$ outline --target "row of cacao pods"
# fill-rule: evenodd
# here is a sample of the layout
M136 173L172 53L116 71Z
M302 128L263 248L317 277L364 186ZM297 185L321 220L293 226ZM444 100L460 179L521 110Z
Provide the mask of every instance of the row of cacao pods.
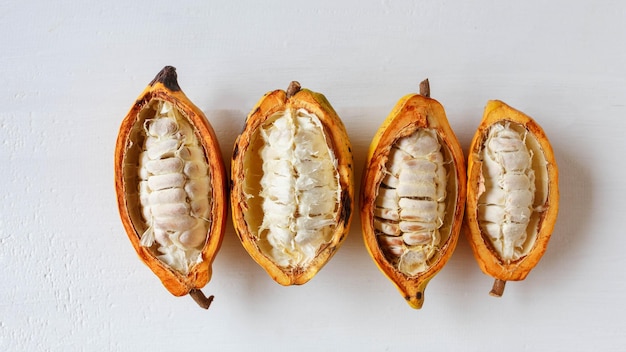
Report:
M174 296L191 295L201 307L208 308L212 300L200 291L211 278L211 266L223 238L229 201L236 233L251 257L282 285L303 284L310 280L335 253L348 233L354 206L352 148L344 125L325 97L293 82L286 91L276 89L264 95L246 119L244 128L234 145L229 185L216 135L201 110L188 99L178 85L175 68L166 65L140 95L122 122L115 149L115 186L122 223L137 254ZM462 225L482 271L496 279L491 294L501 296L505 281L523 280L543 255L552 232L558 209L558 173L553 151L541 127L533 119L499 101L490 101L470 147L467 168L460 144L448 122L442 105L430 97L428 81L423 81L418 94L409 94L400 100L378 130L370 146L361 185L360 210L366 248L378 267L395 284L412 308L421 308L427 283L442 269L454 251Z

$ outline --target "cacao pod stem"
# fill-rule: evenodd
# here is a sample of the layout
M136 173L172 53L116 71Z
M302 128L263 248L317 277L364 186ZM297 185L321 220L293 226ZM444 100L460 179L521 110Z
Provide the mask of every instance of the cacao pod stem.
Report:
M201 290L197 289L193 289L188 293L201 308L208 309L214 298L214 296L212 295L208 297L205 296Z
M295 81L292 81L288 87L286 93L286 97L289 98L290 98L297 93L297 92L301 90L301 86L299 82Z
M497 297L501 297L505 288L506 281L505 280L495 279L492 289L489 294L492 296Z
M429 98L430 96L430 90L429 81L430 80L426 79L422 81L419 86L419 94L422 96Z

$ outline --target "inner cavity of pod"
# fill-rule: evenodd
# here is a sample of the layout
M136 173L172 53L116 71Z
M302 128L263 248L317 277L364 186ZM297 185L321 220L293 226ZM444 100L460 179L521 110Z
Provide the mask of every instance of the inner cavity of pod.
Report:
M257 244L262 253L280 267L291 268L306 267L331 240L337 222L340 194L339 175L335 156L326 137L322 123L318 117L303 109L279 111L268 118L252 135L249 148L244 158L244 164L246 171L244 178L244 189L247 199L248 210L244 216L251 232L257 238Z
M210 223L211 195L209 167L205 151L194 131L192 125L182 112L169 102L153 98L141 111L130 133L131 144L125 156L124 169L125 188L131 219L137 232L141 238L141 245L150 249L156 258L174 270L185 275L189 272L192 266L202 260L201 252L206 242Z
M479 154L482 165L479 186L478 212L477 217L483 236L504 263L510 263L520 259L529 253L535 243L541 218L541 214L548 195L548 176L547 163L537 138L519 123L503 120L490 126Z
M415 276L428 269L438 256L439 250L449 239L456 204L456 171L453 165L451 154L434 129L417 129L394 141L390 148L381 182L378 186L374 209L374 227L379 245L388 262L399 271L408 276Z

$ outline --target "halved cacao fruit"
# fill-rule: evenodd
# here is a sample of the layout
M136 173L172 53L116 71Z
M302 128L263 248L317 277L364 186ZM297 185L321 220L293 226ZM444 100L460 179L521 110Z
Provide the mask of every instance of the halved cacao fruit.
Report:
M231 167L231 204L234 227L244 247L253 259L280 285L299 285L308 282L327 262L334 254L347 235L351 220L354 194L353 187L353 163L350 143L343 123L324 96L306 89L301 89L298 82L292 82L287 91L275 90L264 95L247 117L244 129L237 139L234 149Z
M543 130L532 118L500 101L488 101L483 117L470 146L468 160L467 202L465 216L466 232L475 257L482 271L495 279L490 295L501 296L506 282L523 280L536 265L545 251L556 221L558 209L558 170L552 148Z
M218 142L211 126L200 109L187 98L178 85L175 68L167 65L145 89L133 105L121 124L115 150L115 184L118 206L122 222L132 245L142 261L158 276L167 290L177 297L190 294L201 307L208 308L213 298L207 298L200 290L210 280L212 262L221 244L225 227L228 206L225 170Z
M365 243L368 251L380 270L393 282L411 307L418 309L423 305L424 291L429 281L443 268L455 249L461 227L466 193L465 188L466 180L464 156L459 143L447 119L444 109L440 103L430 98L428 79L420 84L420 94L410 94L401 98L378 130L370 146L361 188L361 219Z

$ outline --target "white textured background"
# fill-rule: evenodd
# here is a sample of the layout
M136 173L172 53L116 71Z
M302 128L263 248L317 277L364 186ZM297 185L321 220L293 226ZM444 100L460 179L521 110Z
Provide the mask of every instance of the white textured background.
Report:
M441 1L160 1L2 1L0 8L0 351L157 351L194 350L451 351L624 351L626 347L625 166L626 102L626 2L622 1ZM449 264L428 285L424 308L413 311L369 258L361 238L360 219L356 216L348 239L327 266L309 283L300 287L280 287L244 251L229 224L223 245L214 264L214 277L204 291L217 297L209 311L200 310L189 297L174 298L138 259L119 221L113 184L113 152L119 124L136 97L165 64L176 66L183 91L206 113L217 132L226 162L246 114L266 91L285 87L292 79L326 95L345 122L352 141L359 185L366 149L376 129L401 95L417 90L420 79L430 77L433 97L442 103L463 146L466 150L488 99L500 99L536 118L550 137L560 169L561 203L559 220L544 258L524 282L509 284L500 300L488 295L492 280L481 273L463 236Z

